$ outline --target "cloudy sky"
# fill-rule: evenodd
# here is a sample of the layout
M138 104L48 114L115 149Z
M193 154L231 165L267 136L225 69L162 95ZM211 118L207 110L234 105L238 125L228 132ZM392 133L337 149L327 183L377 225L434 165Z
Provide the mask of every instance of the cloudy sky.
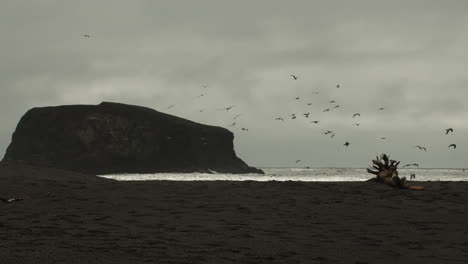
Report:
M417 162L423 167L467 167L468 141L468 73L468 1L411 0L399 1L347 1L201 0L193 1L109 0L103 1L20 0L2 2L0 10L1 55L0 64L0 156L5 152L18 121L25 112L32 107L68 104L97 104L104 100L141 105L206 124L223 126L234 132L236 153L245 161L254 166L293 166L296 159L302 159L302 166L337 166L366 167L376 154L384 152L405 163ZM333 139L322 133L332 129L336 134ZM454 134L444 135L447 127L454 128ZM427 152L418 150L415 145L426 146ZM218 109L232 105L236 106L228 111ZM457 143L457 150L447 148L452 143ZM237 113L236 125L229 127ZM296 113L297 119L291 120L291 113ZM361 113L360 117L352 118L353 113ZM342 145L347 141L352 144L347 148ZM290 74L300 75L297 81ZM285 121L274 121L281 116ZM311 112L308 119L302 115Z

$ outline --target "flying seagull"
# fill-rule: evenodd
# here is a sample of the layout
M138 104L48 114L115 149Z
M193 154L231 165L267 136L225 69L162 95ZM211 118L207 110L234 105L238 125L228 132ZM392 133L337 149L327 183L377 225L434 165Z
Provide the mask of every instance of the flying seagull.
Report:
M229 107L218 109L220 110L224 110L228 111L234 107L236 106L229 106Z
M419 146L417 145L418 146L414 146L421 150L427 151L428 150L424 147Z
M167 109L173 108L174 106L174 104L170 105Z
M351 125L359 126L361 124L357 123L355 123Z
M348 147L350 144L349 142L345 142L344 146Z
M381 137L382 140L385 140L387 138L385 137Z
M360 114L359 113L355 113L353 116L353 118L356 116L360 116Z
M309 106L313 104L311 103L307 103L308 106L309 104Z
M332 139L334 137L336 133L333 133L331 136Z
M415 163L411 164L407 164L402 167L403 168L410 166L420 167L419 166L419 164Z
M453 128L449 128L444 131L446 131L446 135L450 132L454 133L453 132Z
M329 101L329 103L336 103L334 102L336 101L333 100Z
M246 128L242 128L243 131L248 131L248 129Z
M384 110L384 108L382 107L380 108L377 109L379 110Z
M238 118L238 117L242 115L243 114L239 114L237 115L233 118L234 120Z
M294 98L297 100L298 100L301 98L299 97Z
M324 109L323 112L327 112L331 110L328 108L326 109Z
M454 147L452 148L456 149L456 144L451 144L447 147L451 148L449 147Z
M315 121L311 121L311 123L319 123L319 121L317 120L313 120Z
M206 94L204 93L203 93L198 96L196 97L198 98L202 97Z
M291 119L296 119L296 114L291 114Z
M90 35L86 34L82 35L83 37L90 38Z
M293 77L294 80L297 80L299 77L300 76L294 75L291 74L290 76Z
M285 121L284 120L283 118L277 118L275 120Z
M310 113L310 112L302 114L307 118L309 117Z
M234 122L230 125L228 126L235 126L236 124L236 122Z
M298 163L302 161L300 160L296 160L295 164L296 163Z
M325 135L333 133L334 132L330 130L326 130L328 131L324 132Z
M336 88L340 88L340 85L338 84L337 83Z
M339 108L340 106L341 105L338 105L334 106L334 108Z

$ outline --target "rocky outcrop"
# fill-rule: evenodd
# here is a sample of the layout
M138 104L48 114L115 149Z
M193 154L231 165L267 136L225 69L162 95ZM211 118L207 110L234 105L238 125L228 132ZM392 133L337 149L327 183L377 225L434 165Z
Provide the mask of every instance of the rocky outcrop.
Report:
M144 107L115 103L104 102L98 105L74 105L34 108L30 110L21 118L4 157L5 161L12 160L21 161L32 165L43 166L95 174L126 173L187 172L207 172L214 171L224 173L264 173L260 170L249 166L236 156L233 145L233 133L226 129L219 127L204 125Z

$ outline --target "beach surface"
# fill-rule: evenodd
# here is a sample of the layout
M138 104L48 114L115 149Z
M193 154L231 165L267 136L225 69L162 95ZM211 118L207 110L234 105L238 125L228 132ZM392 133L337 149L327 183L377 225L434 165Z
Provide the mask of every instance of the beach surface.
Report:
M22 201L0 204L0 263L235 263L465 263L468 259L468 182L416 182L426 188L423 192L393 189L385 185L368 182L327 183L323 182L201 182L144 181L136 182L122 182L60 170L32 167L10 162L0 162L0 198L25 197Z

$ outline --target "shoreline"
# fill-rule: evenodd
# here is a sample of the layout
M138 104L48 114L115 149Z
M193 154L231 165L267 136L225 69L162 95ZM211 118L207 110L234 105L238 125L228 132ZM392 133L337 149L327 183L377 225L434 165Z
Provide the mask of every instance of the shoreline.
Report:
M468 182L435 182L415 181L427 188L423 191L398 190L384 185L367 182L292 182L217 181L213 182L139 181L118 181L59 170L0 163L0 197L28 196L25 200L6 204L1 202L0 226L1 240L0 255L4 264L15 263L418 263L424 261L430 263L463 263L468 257L468 229L467 224Z

